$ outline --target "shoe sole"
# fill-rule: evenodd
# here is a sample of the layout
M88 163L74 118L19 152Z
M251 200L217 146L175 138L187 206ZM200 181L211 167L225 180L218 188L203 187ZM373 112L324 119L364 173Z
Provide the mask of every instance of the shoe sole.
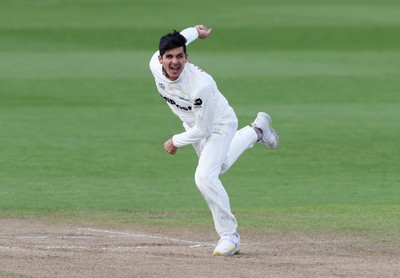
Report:
M277 142L275 147L271 146L267 143L261 139L260 143L265 144L268 148L273 149L277 148L277 147L279 144L279 138L275 130L271 127L272 123L272 119L271 118L267 113L263 112L259 112L258 115L259 116L264 117L266 118L268 123L268 127L270 131L274 136L275 137ZM260 128L259 126L258 128ZM254 126L254 123L253 124Z
M273 147L269 145L267 143L263 143L269 147L269 148L273 149L277 148L277 147L279 144L279 138L275 130L271 127L272 125L272 121L271 117L267 114L265 113L264 117L265 116L268 120L269 124L268 127L270 131L273 135L275 137L276 141L277 142L275 147Z
M276 140L276 146L274 147L271 146L266 143L265 143L268 147L272 149L276 149L278 147L279 143L279 138L276 132L273 128L270 128L270 132L272 133Z
M215 252L212 254L215 256L230 256L235 255L240 253L240 249L236 249L235 251L227 253Z

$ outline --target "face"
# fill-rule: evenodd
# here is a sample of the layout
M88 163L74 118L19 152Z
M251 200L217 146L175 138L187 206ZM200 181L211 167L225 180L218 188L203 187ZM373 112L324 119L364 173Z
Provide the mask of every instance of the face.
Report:
M187 62L187 59L188 55L184 53L183 47L179 47L177 48L165 51L164 55L158 57L160 64L162 64L164 71L165 75L171 80L175 80L179 77L183 70L186 62Z

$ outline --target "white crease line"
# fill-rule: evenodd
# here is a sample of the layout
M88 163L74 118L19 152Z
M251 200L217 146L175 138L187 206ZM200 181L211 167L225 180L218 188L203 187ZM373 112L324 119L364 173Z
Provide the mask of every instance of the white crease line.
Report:
M51 236L0 236L0 239L47 239L51 238ZM62 239L86 239L95 238L92 236L77 236L71 235L73 236L57 236L53 238Z
M95 237L93 236L59 236L56 238L61 239L92 239Z
M35 246L36 249L46 249L51 250L55 249L53 250L66 249L88 249L88 247L84 246L67 246L63 245L65 246L59 245L61 246Z
M60 245L46 246L36 245L28 247L12 246L1 246L0 244L0 252L5 251L13 251L26 253L27 252L40 252L38 253L59 251L61 252L65 251L72 252L80 250L88 251L93 250L109 251L113 252L118 251L129 251L133 249L140 249L149 248L146 246L122 247L118 246L114 247L110 247L94 248L86 246L79 246L71 245L73 246Z
M81 228L79 229L88 231L109 234L119 235L123 236L140 237L148 238L165 240L183 243L191 244L190 248L209 246L213 246L213 244L201 242L186 240L179 239L167 237L155 236L142 234L119 232L107 230L94 229L90 228Z
M0 238L11 239L9 238L14 239L46 239L49 237L47 236L0 236Z

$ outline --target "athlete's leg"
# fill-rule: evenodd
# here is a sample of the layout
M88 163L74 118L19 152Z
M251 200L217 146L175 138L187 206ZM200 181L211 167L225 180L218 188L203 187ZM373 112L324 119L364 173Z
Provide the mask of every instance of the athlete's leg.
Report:
M241 129L237 131L232 141L226 158L222 165L220 174L225 173L234 163L240 156L244 151L252 147L257 142L258 138L257 134L253 127L246 126Z
M221 182L219 179L219 174L221 170L221 166L226 157L232 140L236 132L237 124L229 125L220 126L208 137L203 146L201 152L198 165L195 174L195 180L196 184L208 205L211 211L213 218L216 231L220 234L227 233L232 233L236 232L237 226L237 221L231 211L229 199L228 195Z
M193 143L192 146L194 147L196 154L200 157L201 154L204 146L206 142L206 139L204 139L199 142Z

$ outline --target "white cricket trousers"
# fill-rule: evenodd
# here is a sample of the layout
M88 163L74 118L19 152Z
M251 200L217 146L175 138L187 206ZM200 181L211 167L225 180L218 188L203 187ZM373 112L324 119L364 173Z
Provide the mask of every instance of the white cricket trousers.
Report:
M195 150L199 157L199 161L195 174L195 182L198 188L205 200L212 214L216 231L220 234L236 232L237 226L237 221L234 215L232 214L228 195L219 178L219 176L227 171L245 150L252 147L257 140L257 135L253 128L249 126L247 126L237 131L237 123L227 125L222 125L214 126L212 134L207 138L197 143L193 144Z

